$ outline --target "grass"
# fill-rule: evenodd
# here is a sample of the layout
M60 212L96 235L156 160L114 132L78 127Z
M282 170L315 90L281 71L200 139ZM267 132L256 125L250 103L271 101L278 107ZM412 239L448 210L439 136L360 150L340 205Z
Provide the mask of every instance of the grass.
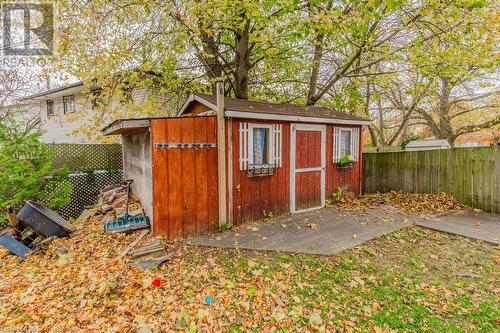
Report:
M258 283L253 288L265 288L268 294L281 295L283 313L278 312L276 317L265 318L268 322L293 321L283 326L303 329L336 328L364 331L377 330L416 331L446 331L453 332L472 331L493 332L497 327L500 314L498 307L498 267L493 260L496 251L495 247L461 237L448 235L418 228L410 228L371 242L366 245L333 257L322 257L268 253L264 255L250 252L221 252L216 256L232 281L253 281L256 274L262 277L263 282ZM269 326L265 319L261 325L256 324L253 331L258 331ZM245 331L240 325L231 325L233 331ZM471 275L474 277L464 277L459 274ZM255 307L261 305L257 300Z
M115 261L116 256L130 239L117 243L126 236L93 234L77 239L60 240L59 246L67 246L70 254L59 254L56 246L42 257L34 257L20 264L12 256L6 257L5 267L0 269L0 314L0 328L37 328L41 331L71 331L90 330L112 332L134 331L157 332L176 330L193 332L202 331L254 332L329 331L381 332L390 331L419 332L425 331L470 332L494 332L498 330L500 314L498 306L499 281L498 248L485 243L416 227L412 227L383 237L351 250L329 257L280 253L200 248L186 248L182 257L151 271L131 268L126 261ZM161 279L161 287L152 286L152 279ZM214 300L206 305L208 297Z

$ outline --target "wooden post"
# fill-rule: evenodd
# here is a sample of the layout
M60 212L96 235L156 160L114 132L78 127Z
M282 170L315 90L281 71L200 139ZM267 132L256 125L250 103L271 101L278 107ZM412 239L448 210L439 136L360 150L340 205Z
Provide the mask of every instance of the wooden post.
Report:
M227 208L226 203L227 199L226 178L226 138L224 106L224 87L223 82L218 82L216 85L217 107L217 138L218 160L218 190L219 212L219 226L227 225Z

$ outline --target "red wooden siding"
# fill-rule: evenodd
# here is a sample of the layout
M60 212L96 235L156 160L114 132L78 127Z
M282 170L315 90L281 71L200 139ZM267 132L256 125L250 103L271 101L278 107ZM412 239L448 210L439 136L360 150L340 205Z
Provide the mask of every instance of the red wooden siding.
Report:
M246 222L264 219L264 212L272 212L273 217L290 213L290 195L289 191L290 163L290 122L281 122L246 119L232 119L232 128L232 161L233 169L232 173L233 209L233 224L238 225ZM239 170L239 126L241 122L245 123L274 124L282 124L282 166L272 176L249 177L248 172L244 170ZM351 169L337 170L337 165L332 162L333 152L333 125L327 125L326 140L326 182L325 187L326 199L330 199L335 190L340 186L359 195L360 191L361 153L361 132L360 136L359 161L355 163ZM320 184L320 175L303 173L299 175L297 185L304 182L311 185L311 191L300 185L296 190L297 197L305 193L305 202L320 201L313 190L313 184ZM297 138L297 146L299 150L304 150L305 154L304 161L311 160L316 164L320 166L320 154L309 147L315 146L314 141L320 139L314 134L305 134L303 139ZM297 168L302 167L303 162L300 158L297 162ZM296 198L297 210L301 208ZM305 144L298 143L304 139ZM344 125L344 127L357 127Z
M296 132L296 146L295 161L296 169L311 168L321 167L321 131L303 131L299 129ZM296 173L296 177L295 184L296 184L295 195L296 211L313 207L317 207L321 205L321 171L309 171L305 172Z
M232 173L233 209L233 223L236 225L251 221L264 220L264 211L268 215L270 211L274 217L289 213L290 196L289 195L289 176L290 172L289 165L290 157L289 153L290 133L289 123L283 122L255 120L249 119L232 119L232 126L227 128L232 130L232 161L233 169ZM239 124L243 122L257 124L282 124L282 167L278 168L273 175L267 176L249 177L248 171L239 169Z
M210 110L208 107L198 102L193 102L190 106L183 114L184 115L197 115L199 114Z
M361 126L335 125L327 125L327 148L326 146L327 155L326 166L327 164L326 181L326 198L331 200L331 197L338 187L344 188L347 191L351 191L358 195L361 189L361 173L362 143L361 137L362 135ZM337 170L337 164L332 162L333 152L333 127L359 127L359 153L358 162L353 164L352 168Z
M192 118L177 118L158 120L152 120L151 125L152 140L153 186L154 232L170 239L178 239L198 235L218 230L217 154L217 148L209 148L195 149L191 148L175 149L155 149L155 143L216 143L216 117L194 117Z
M154 232L170 239L185 238L218 230L217 148L203 149L155 149L155 143L216 143L216 117L188 117L151 120L153 181ZM285 122L245 119L233 119L226 122L227 130L232 134L226 136L231 142L232 155L228 156L228 176L232 177L231 191L233 200L232 211L229 216L235 225L251 221L263 220L267 216L287 215L290 211L290 122ZM270 176L250 177L247 170L239 170L240 138L239 128L241 122L257 124L282 124L282 165ZM361 137L360 141L359 160L351 169L339 170L332 161L333 153L333 125L326 125L326 198L330 199L333 192L339 187L358 194L360 190L361 155ZM321 138L319 132L303 132L299 130L296 139L297 144L296 161L297 168L317 167L321 164L320 147ZM315 206L320 202L320 172L304 172L298 174L296 180L296 209L300 209Z

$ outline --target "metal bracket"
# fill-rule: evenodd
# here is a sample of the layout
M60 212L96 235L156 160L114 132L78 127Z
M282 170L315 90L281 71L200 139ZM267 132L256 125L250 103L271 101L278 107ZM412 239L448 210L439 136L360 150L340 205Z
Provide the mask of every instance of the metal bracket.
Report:
M155 145L155 149L206 149L215 148L217 144L213 143L156 143Z

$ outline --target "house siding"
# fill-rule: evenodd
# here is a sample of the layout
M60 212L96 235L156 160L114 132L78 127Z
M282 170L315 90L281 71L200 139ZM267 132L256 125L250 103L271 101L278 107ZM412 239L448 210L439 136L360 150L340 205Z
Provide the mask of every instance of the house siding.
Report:
M40 126L43 132L41 139L42 142L49 143L82 143L93 142L78 132L90 119L92 108L90 102L85 95L79 94L75 96L75 111L70 113L64 114L63 101L63 97L54 98L54 115L50 116L47 115L46 101L44 100L39 101L39 111L41 122ZM96 129L96 135L99 133Z
M111 121L116 117L116 113L121 114L126 118L137 115L129 115L125 105L116 100L112 100L107 107L111 112L104 114L99 124L92 125L95 127L92 131L83 133L82 129L95 119L98 114L93 109L91 100L87 94L79 93L67 94L75 96L75 111L64 115L63 102L64 96L33 101L37 107L40 119L40 128L43 133L41 141L47 143L93 143L101 135L100 130L100 126ZM147 103L150 98L154 96L159 98L165 100L166 96L161 96L158 88L137 87L132 90L131 97L134 104L139 105ZM47 115L46 100L54 100L54 115L50 116Z
M284 215L290 213L290 197L289 188L290 166L290 123L286 122L266 121L250 119L232 119L232 127L226 126L232 130L232 189L233 207L232 220L234 225L239 225L247 222L263 220L265 217L264 212L276 216ZM269 124L282 124L282 166L277 169L273 174L269 176L249 177L248 171L239 169L240 144L239 133L240 123Z

